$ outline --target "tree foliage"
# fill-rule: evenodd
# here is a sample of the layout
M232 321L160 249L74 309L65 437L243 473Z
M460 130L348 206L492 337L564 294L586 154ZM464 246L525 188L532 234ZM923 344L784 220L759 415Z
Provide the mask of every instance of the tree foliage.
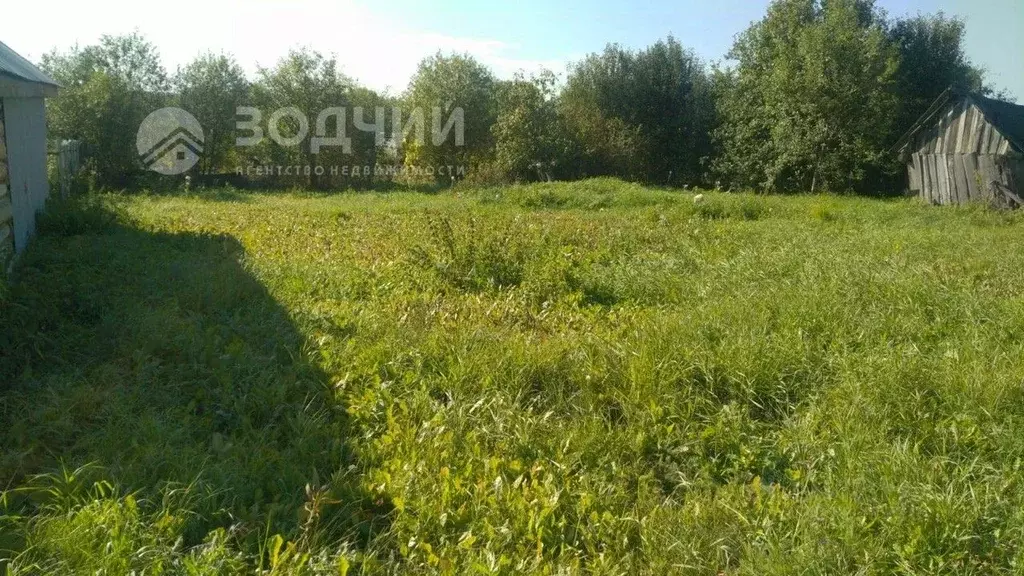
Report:
M899 105L893 91L899 56L887 40L884 21L868 0L779 0L770 7L767 16L739 37L729 56L737 61L736 68L719 73L719 105L723 123L717 133L721 152L716 165L722 176L736 184L770 190L849 190L865 181L865 176L881 165L886 142Z
M965 26L963 21L940 14L934 15L920 15L896 21L889 32L890 40L899 52L900 61L895 80L895 86L899 99L899 108L895 127L899 133L913 125L943 91L951 87L961 90L982 92L987 94L993 91L983 84L983 72L970 63L963 49Z
M404 122L408 122L411 115L421 113L426 129L419 132L426 137L419 142L412 133L405 136L406 164L429 167L454 166L478 166L491 158L494 149L491 129L496 116L496 81L490 70L469 55L443 55L439 53L422 61L411 82L405 98ZM464 121L464 145L458 145L454 128L443 141L435 143L433 136L442 134L449 119L461 109Z
M497 116L492 130L495 142L495 163L498 170L511 180L545 180L564 174L569 160L573 156L572 143L568 138L557 108L556 91L557 77L548 70L529 78L519 73L513 80L499 83L497 90Z
M193 113L204 127L207 142L199 172L230 171L236 166L375 167L380 162L434 171L439 182L450 183L447 167L473 174L477 182L565 179L607 175L655 184L724 185L770 191L820 191L898 192L905 176L890 148L947 87L994 94L964 52L964 22L938 14L891 19L870 0L773 0L763 18L737 37L725 63L710 68L672 36L637 51L612 44L570 66L565 82L550 72L501 80L469 54L436 54L421 62L406 91L396 99L361 86L340 71L337 60L309 49L292 50L272 68L260 68L252 84L232 56L205 54L178 71L170 86L154 46L137 34L103 37L97 45L47 54L42 66L65 87L50 104L51 132L58 137L81 139L87 144L89 164L101 186L129 186L142 171L134 151L135 131L146 114L174 102ZM262 111L259 124L266 138L255 148L234 146L236 109L246 103ZM365 171L349 178L305 172L277 183L326 187L372 183L372 176ZM298 113L273 116L284 108Z
M48 102L48 117L50 133L57 138L81 140L87 146L89 167L98 184L121 187L131 185L142 171L135 147L136 135L141 122L149 113L167 103L168 97L166 75L155 47L136 33L125 36L103 36L97 44L82 48L77 46L65 52L54 51L43 56L40 66L62 86L59 97Z
M208 174L224 168L235 143L235 117L237 108L245 104L249 97L249 84L244 71L234 58L228 55L207 53L198 57L178 72L174 80L180 106L194 116L203 127L205 136L204 151L199 167L201 172Z
M298 49L291 51L272 68L261 68L252 89L254 102L267 116L263 118L268 137L253 154L259 162L281 165L309 166L346 165L351 164L351 148L340 143L316 147L314 138L321 136L332 138L337 136L347 137L354 132L350 106L355 83L339 71L336 58L328 57L310 49ZM315 188L327 185L327 180L313 171L301 175L300 181ZM296 115L288 114L276 119L272 116L275 111L296 108L306 120L305 137L300 139L302 128ZM294 138L299 140L296 145L282 146L270 136L275 128L284 140ZM346 110L337 114L325 114L332 108ZM322 126L317 126L320 115L324 113Z
M673 38L669 37L642 51L634 52L610 44L602 54L592 54L573 67L562 97L562 111L584 150L587 173L610 174L652 182L695 182L702 178L702 166L711 153L710 131L714 121L714 106L711 96L711 85L703 63Z

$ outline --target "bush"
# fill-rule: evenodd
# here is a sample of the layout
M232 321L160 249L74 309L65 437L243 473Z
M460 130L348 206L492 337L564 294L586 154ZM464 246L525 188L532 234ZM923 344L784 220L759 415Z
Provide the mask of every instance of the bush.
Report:
M413 260L424 268L432 270L445 282L461 290L476 292L492 289L500 289L519 285L523 278L526 255L523 245L515 241L515 235L510 230L503 233L482 233L472 220L466 229L456 231L449 219L445 218L436 219L430 218L429 225L432 241L431 245L415 247L412 251Z

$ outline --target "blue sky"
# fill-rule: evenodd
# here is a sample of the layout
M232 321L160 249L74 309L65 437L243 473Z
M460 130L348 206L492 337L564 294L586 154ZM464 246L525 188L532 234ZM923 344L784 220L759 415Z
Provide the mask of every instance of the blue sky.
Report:
M566 63L603 48L610 41L638 49L671 34L708 61L722 60L735 35L763 16L769 1L731 0L696 1L656 0L642 3L619 0L568 1L522 0L500 3L459 0L428 2L409 0L179 0L165 4L127 0L50 0L46 2L20 2L5 8L6 16L0 22L0 40L34 60L51 48L90 43L104 33L142 32L157 45L171 71L204 50L232 52L251 73L257 64L269 66L291 46L304 45L336 55L345 71L374 88L400 93L421 58L437 51L465 51L474 54L503 78L520 69L531 71L544 66L561 73ZM993 84L1024 100L1024 0L879 0L878 5L895 15L943 11L967 20L967 55L990 71Z
M641 3L616 0L599 0L560 2L529 0L494 4L463 0L447 1L441 10L435 4L411 0L394 0L382 4L388 10L412 19L420 24L458 36L477 36L498 39L515 47L518 57L526 59L570 58L600 49L607 42L617 42L630 47L643 47L671 33L707 60L720 60L727 53L735 35L763 16L769 3L745 0L683 1L659 0ZM1020 99L1024 99L1024 0L879 0L878 5L893 15L943 12L961 17L967 22L966 48L972 60L988 68L996 84L1009 89Z

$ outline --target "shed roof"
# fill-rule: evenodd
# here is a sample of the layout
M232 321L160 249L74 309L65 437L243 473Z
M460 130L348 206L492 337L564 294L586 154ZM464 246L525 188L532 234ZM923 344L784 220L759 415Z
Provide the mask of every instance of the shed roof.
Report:
M26 59L11 49L4 43L0 41L0 76L18 81L58 88L57 82Z
M892 150L902 152L909 144L912 138L935 121L942 113L948 109L950 102L968 98L978 107L986 121L990 124L1012 143L1018 152L1024 152L1024 106L1017 105L1007 101L997 100L977 93L959 91L951 87L945 89L926 111L896 143Z
M986 120L1000 131L1004 137L1008 140L1020 151L1024 152L1024 106L993 99L978 95L972 95L972 99L985 116Z
M1020 152L1024 152L1024 106L1019 105L986 97L976 93L968 93L949 88L943 92L907 133L903 135L892 150L903 150L921 130L931 125L934 120L947 110L951 102L967 98L982 112L986 121L994 127Z

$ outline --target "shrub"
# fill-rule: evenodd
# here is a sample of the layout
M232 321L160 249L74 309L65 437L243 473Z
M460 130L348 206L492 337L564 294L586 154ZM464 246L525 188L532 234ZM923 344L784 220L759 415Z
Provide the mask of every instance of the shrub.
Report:
M522 282L527 255L524 247L515 240L515 232L510 230L496 233L481 231L473 220L466 229L456 229L448 218L431 218L428 222L431 240L430 244L413 248L411 252L414 262L427 269L433 270L443 281L461 290L477 292L492 289L506 288L518 285Z

